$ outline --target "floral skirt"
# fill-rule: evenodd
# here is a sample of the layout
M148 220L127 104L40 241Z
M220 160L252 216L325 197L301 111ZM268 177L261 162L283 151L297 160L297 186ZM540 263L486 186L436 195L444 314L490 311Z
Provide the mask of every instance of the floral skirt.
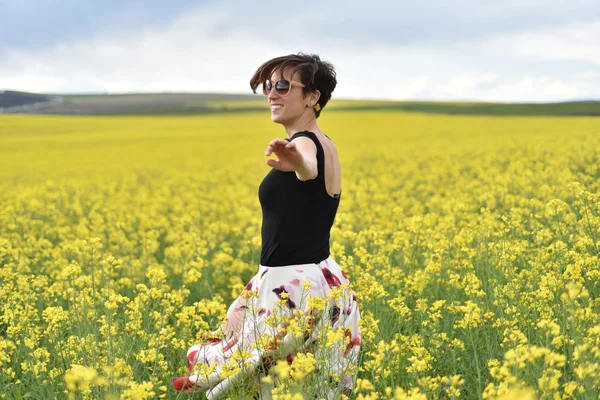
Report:
M204 392L209 400L216 400L234 387L238 388L254 379L255 398L270 398L271 391L294 382L303 381L312 376L310 388L317 392L315 396L332 399L341 393L351 393L354 385L361 342L360 317L356 296L345 273L332 258L328 258L319 263L270 267L259 265L258 271L228 309L225 322L202 343L194 345L186 352L189 375L171 379L175 389L191 393Z

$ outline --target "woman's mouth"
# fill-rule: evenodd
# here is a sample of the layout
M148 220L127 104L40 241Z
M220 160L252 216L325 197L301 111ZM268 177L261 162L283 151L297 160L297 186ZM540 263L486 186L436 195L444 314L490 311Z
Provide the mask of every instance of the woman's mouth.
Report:
M277 104L272 104L270 107L271 111L273 111L283 108L283 105Z

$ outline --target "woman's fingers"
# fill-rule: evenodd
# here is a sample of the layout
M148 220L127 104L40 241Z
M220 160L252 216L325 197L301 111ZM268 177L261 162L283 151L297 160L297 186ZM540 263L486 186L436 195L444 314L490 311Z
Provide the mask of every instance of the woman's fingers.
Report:
M278 147L275 145L271 145L271 144L267 147L265 155L268 156Z
M268 156L272 154L273 152L278 153L289 151L293 153L297 152L297 148L296 143L292 141L290 142L284 140L274 139L268 146L265 154Z
M281 139L273 139L268 146L265 155L269 156L274 153L277 157L277 159L270 159L266 160L266 164L273 168L283 171L289 171L294 170L297 164L299 164L299 157L300 155L296 143L292 141L289 142Z
M284 147L285 149L292 150L297 150L296 143L292 141L290 142L285 144Z
M273 168L280 169L282 168L281 163L280 161L271 159L267 159L266 162L266 164Z
M278 139L273 139L269 144L266 151L266 155L268 156L274 151L276 151L284 147L288 142L284 140Z

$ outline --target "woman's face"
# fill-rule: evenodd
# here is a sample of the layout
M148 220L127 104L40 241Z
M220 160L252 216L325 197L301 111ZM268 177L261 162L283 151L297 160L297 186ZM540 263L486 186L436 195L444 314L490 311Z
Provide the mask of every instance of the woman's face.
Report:
M271 111L271 117L272 121L286 125L296 121L306 111L313 111L306 107L308 99L303 96L303 89L301 85L300 75L297 72L292 78L290 67L281 74L281 71L277 70L273 73L270 80L273 86L267 96ZM283 95L278 94L275 89L275 84L282 79L291 80L297 82L291 84L290 90L287 94Z

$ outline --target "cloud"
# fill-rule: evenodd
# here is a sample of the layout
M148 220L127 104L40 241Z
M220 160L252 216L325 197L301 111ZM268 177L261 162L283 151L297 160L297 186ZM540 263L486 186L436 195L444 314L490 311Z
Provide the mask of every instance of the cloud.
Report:
M566 82L546 76L526 76L516 82L503 83L489 88L486 92L481 95L481 99L493 101L500 100L508 102L515 102L522 101L526 98L528 102L544 102L555 101L574 100L584 93L576 84ZM596 96L600 95L600 92L596 91Z
M363 48L382 45L447 44L474 38L483 38L514 32L549 28L575 20L589 20L600 12L600 6L596 0L508 0L501 2L483 2L472 0L456 0L450 1L434 0L424 3L390 0L371 0L367 2L348 2L344 0L324 0L304 6L282 7L282 0L264 0L257 2L242 0L216 1L174 0L167 2L159 0L136 1L126 0L83 1L73 0L28 0L23 2L15 1L0 1L0 14L3 18L0 27L0 55L3 49L41 49L62 42L90 38L110 32L126 36L144 29L159 29L183 15L224 11L227 17L213 22L208 33L212 35L227 35L232 32L240 32L259 37L268 37L276 42L297 45L305 41L334 45L342 43L348 48L354 45Z
M218 10L210 13L198 12L181 17L161 29L146 29L136 34L123 37L116 35L106 35L60 43L43 51L8 51L6 56L0 64L0 87L44 92L99 91L103 92L152 91L201 91L239 92L244 89L249 90L249 80L253 71L270 55L279 55L280 50L258 38L238 33L212 37L208 32L215 22L227 17L223 12ZM246 71L243 75L238 71Z
M465 96L472 96L474 92L480 92L484 89L489 89L491 85L497 81L498 77L492 73L485 73L485 74L473 76L460 76L452 78L443 88L439 90L439 94L436 96L448 96L451 98L465 98Z
M395 90L390 92L390 98L395 99L417 99L422 98L426 96L431 86L431 81L429 77L425 76L418 76L418 77L402 82L400 82Z
M160 0L145 0L144 2L124 0L84 1L74 0L27 0L25 1L0 1L0 15L2 19L0 26L0 55L9 49L40 49L60 43L80 39L85 39L109 32L120 35L128 35L147 27L159 27L169 23L174 18L192 9L198 10L212 6L213 0L203 0L201 3L193 0L172 0L168 2Z
M243 20L236 8L248 9L246 3L212 3L196 9L191 9L174 19L126 32L108 30L61 41L41 49L9 48L0 59L0 88L52 93L77 92L207 92L250 93L249 79L260 64L273 57L303 51L321 54L325 60L333 62L338 72L338 84L333 98L411 99L515 101L554 101L571 99L575 97L600 98L600 90L596 57L589 49L598 44L598 22L573 22L553 28L531 29L488 37L468 35L460 40L437 40L439 31L403 38L390 37L384 42L377 37L388 29L391 35L394 25L390 24L374 34L372 40L365 34L377 15L381 15L381 24L395 16L382 11L382 2L375 2L372 10L364 13L364 24L358 23L362 14L340 6L338 17L354 15L345 26L325 21L334 10L331 4L342 4L336 1L323 3L317 14L307 7L288 14L283 25L278 19L277 7L256 8ZM482 21L499 13L504 18L520 8L529 12L537 5L532 1L523 3L509 2L506 8L472 6L470 15L478 15ZM401 9L395 2L383 2L393 10ZM449 4L431 13L432 18L447 9ZM560 45L553 55L551 44L558 39ZM563 47L571 46L571 55L566 58ZM339 32L323 33L339 26ZM449 20L459 18L457 11ZM354 40L361 35L365 40Z
M583 90L581 86L571 82L566 82L546 76L526 76L516 80L499 78L494 74L488 73L482 75L454 77L447 82L431 88L428 98L433 99L442 99L468 101L473 100L500 102L545 102L575 100L581 95L590 94L600 95L600 86L590 92Z
M588 71L575 74L573 77L578 80L592 80L596 82L596 83L600 82L600 70L598 71Z
M541 61L580 61L600 65L600 19L590 22L573 22L558 27L513 33L503 34L483 41L482 45L490 52L499 52L518 59Z

